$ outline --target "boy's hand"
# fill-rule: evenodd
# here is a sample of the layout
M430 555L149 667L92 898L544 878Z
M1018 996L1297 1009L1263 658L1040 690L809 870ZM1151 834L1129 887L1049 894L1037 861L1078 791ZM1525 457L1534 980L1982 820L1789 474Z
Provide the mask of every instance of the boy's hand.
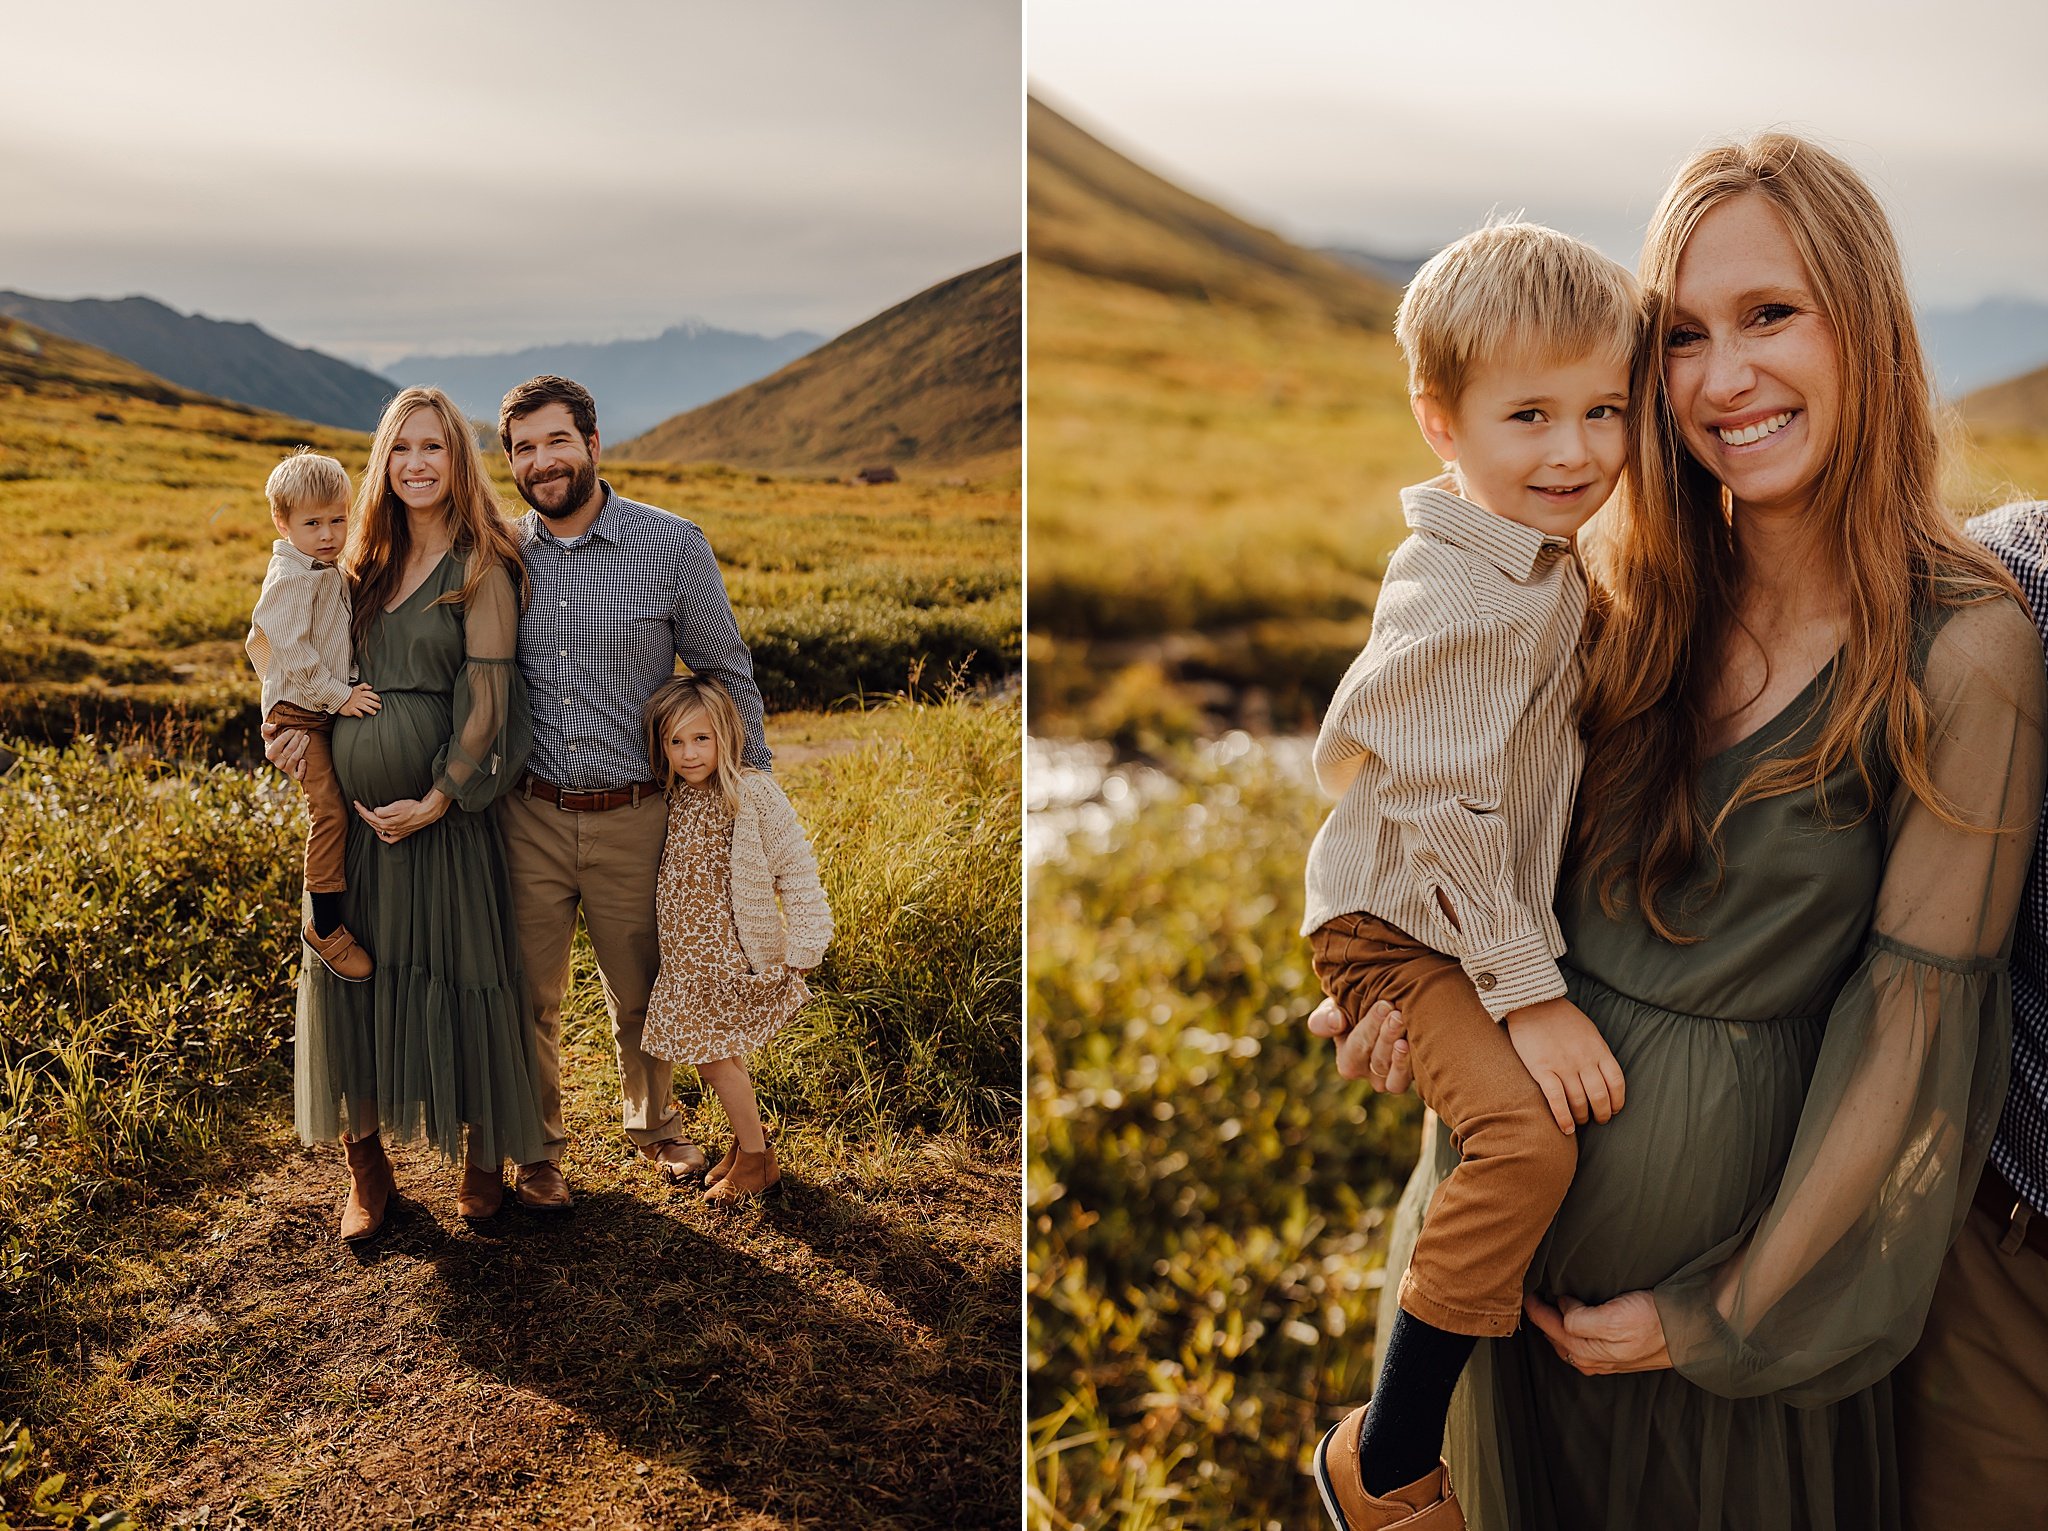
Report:
M1515 1009L1505 1017L1510 1040L1521 1060L1542 1091L1561 1130L1568 1135L1589 1120L1605 1123L1623 1107L1625 1082L1619 1066L1591 1020L1567 999L1559 998Z
M381 701L376 692L367 684L359 683L352 688L349 698L337 711L338 715L353 718L367 717L376 714L381 708Z

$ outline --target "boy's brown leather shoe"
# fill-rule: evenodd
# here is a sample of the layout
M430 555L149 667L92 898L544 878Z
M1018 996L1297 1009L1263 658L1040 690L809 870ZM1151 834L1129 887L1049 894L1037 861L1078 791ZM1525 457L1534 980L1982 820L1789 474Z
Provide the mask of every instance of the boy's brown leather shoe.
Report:
M326 938L319 937L309 923L303 930L303 939L316 956L337 977L350 982L366 982L375 970L371 955L357 943L345 926L339 926Z
M1447 1469L1441 1462L1431 1474L1382 1498L1367 1494L1359 1474L1357 1451L1367 1408L1362 1406L1350 1412L1322 1438L1314 1454L1314 1475L1326 1512L1337 1531L1464 1531L1465 1520L1450 1486Z

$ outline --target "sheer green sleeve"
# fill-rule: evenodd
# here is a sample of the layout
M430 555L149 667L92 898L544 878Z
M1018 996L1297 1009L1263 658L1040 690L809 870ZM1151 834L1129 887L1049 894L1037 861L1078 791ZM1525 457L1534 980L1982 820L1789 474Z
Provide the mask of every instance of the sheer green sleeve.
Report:
M465 657L454 686L452 734L433 764L435 785L461 809L479 812L517 782L532 744L527 693L517 663L518 603L510 573L501 567L492 569L479 584L464 613Z
M1943 1257L1960 1224L1995 1130L2009 1069L2010 997L2007 957L2042 800L2044 681L2041 641L2027 615L2003 599L1957 610L1931 642L1924 680L1931 774L1957 825L1900 786L1890 806L1888 850L1869 935L1831 1009L1789 1158L1777 1188L1734 1246L1715 1249L1655 1290L1673 1366L1702 1388L1730 1398L1772 1394L1796 1408L1823 1405L1870 1386L1900 1361L1919 1337Z

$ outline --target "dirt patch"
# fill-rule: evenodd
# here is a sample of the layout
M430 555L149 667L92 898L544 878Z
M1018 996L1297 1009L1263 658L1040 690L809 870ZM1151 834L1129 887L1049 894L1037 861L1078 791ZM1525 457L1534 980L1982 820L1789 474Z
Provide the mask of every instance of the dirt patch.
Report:
M1015 1524L1020 1391L1017 1168L1005 1146L943 1139L847 1147L825 1133L784 1132L786 1193L780 1202L725 1212L659 1183L593 1108L594 1070L576 1062L586 1084L567 1170L578 1205L554 1218L508 1209L472 1228L453 1213L455 1174L423 1150L394 1151L401 1195L382 1234L357 1251L334 1236L346 1178L338 1150L304 1150L279 1136L254 1179L138 1218L133 1257L75 1295L79 1353L54 1438L85 1473L160 1527L746 1527L866 1526L958 1528Z

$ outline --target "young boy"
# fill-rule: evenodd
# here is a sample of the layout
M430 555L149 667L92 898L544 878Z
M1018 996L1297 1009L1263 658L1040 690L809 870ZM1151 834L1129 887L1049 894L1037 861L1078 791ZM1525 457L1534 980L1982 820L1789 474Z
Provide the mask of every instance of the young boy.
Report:
M1588 595L1572 538L1614 488L1626 458L1630 363L1641 325L1637 288L1624 269L1576 240L1537 225L1504 222L1457 241L1425 265L1407 289L1396 320L1418 426L1450 471L1401 495L1410 534L1388 561L1370 640L1341 682L1314 747L1318 782L1339 799L1309 851L1305 924L1321 985L1354 1025L1377 998L1403 1013L1418 1091L1448 1127L1462 1158L1436 1197L1400 1291L1376 1394L1327 1433L1315 1452L1316 1477L1330 1518L1345 1531L1457 1531L1464 1523L1440 1460L1449 1400L1477 1338L1515 1330L1527 1269L1576 1169L1575 1125L1621 1109L1623 1077L1593 1023L1567 999L1552 898L1583 753L1576 726L1579 638Z
M343 925L345 802L334 772L329 740L333 716L366 717L378 712L381 700L368 685L351 684L350 605L343 574L335 566L345 539L350 493L347 474L339 462L302 447L272 470L265 493L278 534L245 644L262 684L262 711L267 722L305 731L308 741L302 784L311 818L303 866L313 914L303 936L311 950L339 978L360 983L373 972L372 958Z

